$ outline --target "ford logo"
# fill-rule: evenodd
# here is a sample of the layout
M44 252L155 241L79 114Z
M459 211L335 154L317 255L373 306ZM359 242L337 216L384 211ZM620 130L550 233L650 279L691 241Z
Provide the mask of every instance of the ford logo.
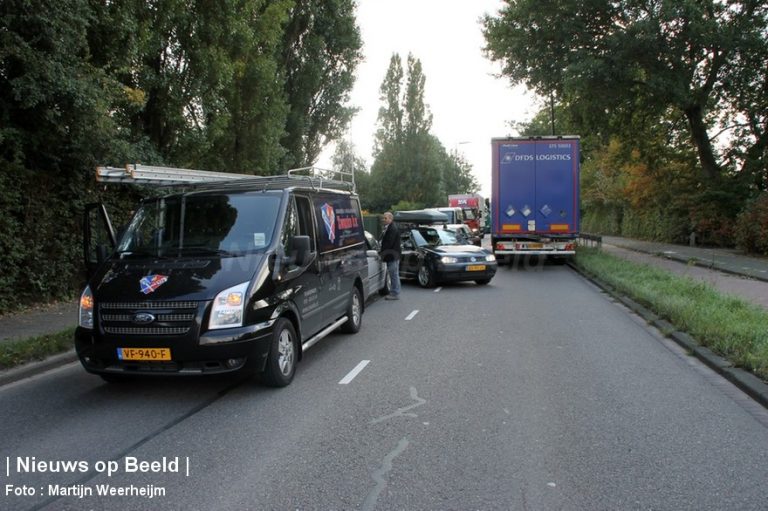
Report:
M157 318L153 314L141 312L134 315L132 321L137 324L145 324L152 323Z

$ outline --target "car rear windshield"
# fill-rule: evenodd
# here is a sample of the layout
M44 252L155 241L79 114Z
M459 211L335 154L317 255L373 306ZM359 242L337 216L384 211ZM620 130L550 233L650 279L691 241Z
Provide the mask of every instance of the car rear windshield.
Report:
M281 200L278 195L267 195L259 192L215 195L182 195L148 201L137 211L118 244L118 253L122 256L153 256L240 255L263 250L270 245L274 233Z

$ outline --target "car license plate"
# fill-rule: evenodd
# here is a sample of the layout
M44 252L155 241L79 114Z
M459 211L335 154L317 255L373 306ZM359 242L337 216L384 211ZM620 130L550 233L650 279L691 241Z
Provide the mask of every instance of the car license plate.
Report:
M120 360L135 361L171 361L171 350L168 348L117 348L117 355Z
M486 267L485 265L470 265L466 267L467 272L468 271L483 271L487 268Z

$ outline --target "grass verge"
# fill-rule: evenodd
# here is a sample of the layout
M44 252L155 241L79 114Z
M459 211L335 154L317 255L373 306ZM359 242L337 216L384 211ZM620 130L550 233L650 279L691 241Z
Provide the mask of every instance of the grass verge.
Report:
M52 355L67 351L73 347L74 343L74 334L75 328L71 328L58 333L45 335L26 339L6 341L0 342L0 370L7 369L35 360L41 360Z
M764 380L768 380L768 312L739 298L723 294L708 284L674 274L651 266L635 263L589 248L580 247L574 262L580 269L613 287L616 291L629 297L648 308L680 330L689 334L699 342L726 358L736 365L752 372Z

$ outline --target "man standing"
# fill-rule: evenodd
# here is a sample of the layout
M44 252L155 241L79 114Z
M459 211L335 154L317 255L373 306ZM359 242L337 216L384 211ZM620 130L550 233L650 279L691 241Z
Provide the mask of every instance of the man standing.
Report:
M400 238L400 234L396 224L393 223L393 215L390 211L383 214L384 225L384 231L382 235L380 252L382 259L387 265L387 272L390 279L390 293L384 298L387 300L398 300L401 289L399 275L399 267L401 251Z

